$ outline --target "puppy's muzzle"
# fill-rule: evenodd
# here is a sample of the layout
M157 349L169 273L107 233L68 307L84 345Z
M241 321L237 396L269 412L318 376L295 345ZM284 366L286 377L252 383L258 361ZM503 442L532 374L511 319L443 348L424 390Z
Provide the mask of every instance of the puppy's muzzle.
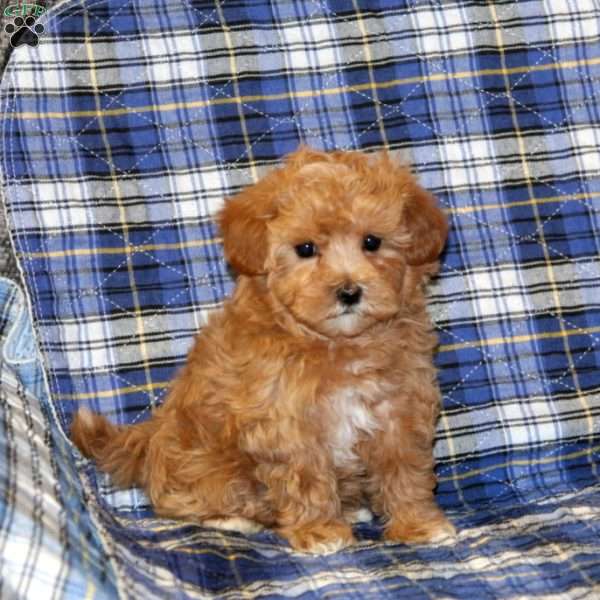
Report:
M350 306L357 304L360 302L362 295L362 288L356 284L346 283L336 291L336 295L338 299L343 305Z

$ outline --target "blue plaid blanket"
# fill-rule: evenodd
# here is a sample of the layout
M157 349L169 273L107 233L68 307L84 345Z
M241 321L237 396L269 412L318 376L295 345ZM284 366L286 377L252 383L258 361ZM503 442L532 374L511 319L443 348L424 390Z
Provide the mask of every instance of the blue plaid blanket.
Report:
M35 341L26 303L22 293L15 283L0 277L0 457L0 598L115 598L116 592L113 571L84 503L84 497L71 448L57 430L57 424L48 413L51 409L44 382L43 370L35 345Z
M5 413L2 431L2 586L23 597L49 578L34 549L56 547L52 589L57 597L192 598L318 597L397 598L597 597L600 592L600 303L599 215L596 204L600 196L600 11L594 2L386 0L179 0L65 0L40 18L39 45L15 48L0 88L0 177L12 239L24 280L45 377L26 401ZM144 420L163 399L168 383L184 359L194 334L233 288L213 218L225 197L254 181L302 142L324 149L389 149L411 164L448 212L452 228L440 274L430 291L431 314L441 337L437 360L444 404L436 443L438 499L461 531L456 545L411 547L381 542L379 522L358 525L358 545L328 557L301 557L270 532L247 536L156 519L140 489L118 490L71 446L66 433L74 410L84 405L122 424ZM38 420L38 432L47 431L42 472L53 484L38 490L37 499L54 492L55 527L46 511L26 511L33 532L49 531L26 551L5 553L23 529L15 521L22 497L13 491L23 474L16 466L11 420L35 395L47 421Z

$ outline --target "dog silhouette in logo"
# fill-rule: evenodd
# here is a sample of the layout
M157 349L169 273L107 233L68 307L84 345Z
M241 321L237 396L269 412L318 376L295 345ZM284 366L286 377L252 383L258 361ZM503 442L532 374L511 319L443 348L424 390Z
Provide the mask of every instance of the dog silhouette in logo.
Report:
M35 23L35 17L31 16L24 18L19 16L14 19L13 23L7 23L4 28L5 32L11 35L10 44L13 48L26 44L33 47L37 47L39 40L39 35L44 32L44 25Z

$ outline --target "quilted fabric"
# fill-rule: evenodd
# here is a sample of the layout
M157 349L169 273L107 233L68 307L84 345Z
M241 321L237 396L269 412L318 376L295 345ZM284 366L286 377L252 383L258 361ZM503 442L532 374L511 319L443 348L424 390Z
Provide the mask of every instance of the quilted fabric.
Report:
M325 149L391 149L411 165L448 211L452 227L440 274L430 292L431 310L441 341L436 359L445 402L436 447L439 480L438 499L463 532L455 546L413 548L380 543L378 523L359 526L360 545L325 559L300 557L269 532L248 537L156 520L140 490L118 491L87 462L79 460L81 482L123 596L311 596L406 597L559 594L591 595L600 577L597 516L600 403L600 307L595 289L600 277L597 199L600 195L599 14L593 1L462 2L359 0L172 2L153 0L86 0L62 2L42 18L45 30L38 47L23 46L14 51L0 89L3 188L14 246L24 275L47 372L52 417L62 444L73 410L85 405L122 424L143 420L160 403L197 330L233 287L213 218L224 198L255 180L301 142Z

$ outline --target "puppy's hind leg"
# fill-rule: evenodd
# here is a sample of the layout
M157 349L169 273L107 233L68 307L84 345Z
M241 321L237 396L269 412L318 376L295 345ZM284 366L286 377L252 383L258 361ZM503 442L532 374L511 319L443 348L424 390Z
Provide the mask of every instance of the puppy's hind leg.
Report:
M263 530L265 528L260 524L244 517L228 517L224 518L219 518L205 519L202 523L203 526L209 527L226 531L235 531L247 534L252 534Z
M150 490L153 504L158 515L170 518L178 518L204 526L227 531L236 531L247 534L256 533L264 527L260 523L268 524L272 523L272 516L261 497L255 481L247 475L251 470L246 466L242 466L235 460L228 461L226 451L216 455L210 452L204 453L196 451L178 462L172 461L167 484Z

